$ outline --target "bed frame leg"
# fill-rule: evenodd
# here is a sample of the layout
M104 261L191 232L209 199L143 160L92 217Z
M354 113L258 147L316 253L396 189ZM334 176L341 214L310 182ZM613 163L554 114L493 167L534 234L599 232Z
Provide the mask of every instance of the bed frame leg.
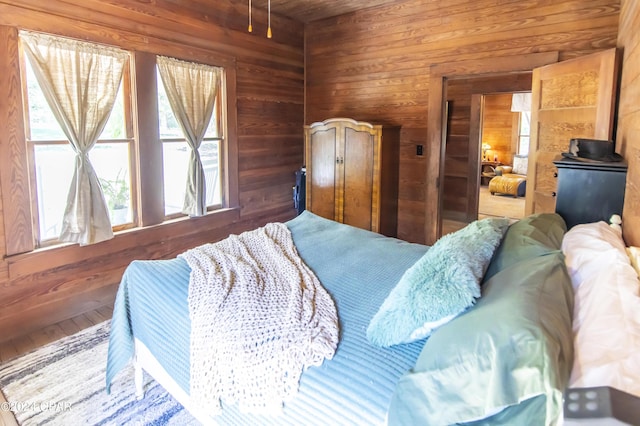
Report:
M134 379L136 391L135 395L137 400L143 399L144 395L143 371L143 370L139 363L135 361L135 377Z

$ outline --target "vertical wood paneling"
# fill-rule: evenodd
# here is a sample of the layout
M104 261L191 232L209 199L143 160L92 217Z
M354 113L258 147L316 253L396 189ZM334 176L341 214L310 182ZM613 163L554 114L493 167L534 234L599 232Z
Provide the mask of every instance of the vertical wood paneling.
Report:
M425 189L427 160L425 142L427 133L426 128L405 128L401 128L399 163L404 166L399 168L398 213L398 224L405 224L402 227L398 226L398 237L407 241L416 242L425 241L424 217ZM423 154L417 155L418 146L422 146Z
M511 104L512 96L510 93L485 96L484 110L483 115L482 141L490 144L491 150L487 152L488 159L492 161L497 157L497 160L504 164L511 165L513 161L512 155L516 153L512 149L512 140L514 117L519 114L511 112Z
M162 169L151 165L162 164L162 146L160 142L158 116L158 98L156 94L157 80L155 69L156 65L156 55L144 52L135 52L133 56L135 75L133 82L132 100L134 105L133 109L136 113L138 126L135 126L138 152L137 158L141 158L139 152L145 152L146 158L139 162L139 187L145 187L146 191L139 191L138 202L140 214L140 221L143 226L154 225L160 223L164 220L164 197L163 187L154 183L163 181Z
M2 128L0 135L0 179L3 183L2 199L3 215L4 246L1 250L3 254L15 254L32 250L34 246L34 237L31 226L32 220L27 214L31 208L29 198L22 195L29 193L29 185L28 168L26 164L13 164L14 158L27 159L22 106L22 92L18 48L18 32L16 28L0 25L0 38L3 42L0 48L0 70L2 74L0 81L0 97L3 101L0 105L0 121Z
M616 144L617 150L625 159L628 163L628 168L623 215L623 235L627 245L640 246L640 101L640 31L640 2L633 0L623 0L620 15L620 25L618 37L618 46L624 49L618 116L618 122Z
M400 236L414 235L420 227L436 228L435 218L422 218L414 212L438 204L435 178L427 183L420 175L419 169L437 167L440 159L428 157L432 151L424 129L427 125L430 94L435 88L430 85L430 69L432 65L487 58L502 58L539 52L559 51L561 60L583 55L615 46L616 42L620 5L619 1L601 0L505 0L497 2L493 0L452 0L447 2L424 0L406 0L387 6L311 23L306 26L306 124L337 116L345 116L366 121L403 126L402 137L422 135L426 157L418 161L412 156L400 156L401 183L412 190L400 190L398 231ZM412 142L401 140L401 147L407 151L419 141Z

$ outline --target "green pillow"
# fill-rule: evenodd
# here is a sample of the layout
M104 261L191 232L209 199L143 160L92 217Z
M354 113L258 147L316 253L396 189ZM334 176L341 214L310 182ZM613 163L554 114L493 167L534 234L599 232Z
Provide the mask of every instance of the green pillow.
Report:
M555 424L562 411L562 394L567 384L573 357L572 334L573 291L562 252L552 252L547 255L532 258L502 270L484 284L482 297L474 307L436 331L426 342L414 368L400 378L391 401L388 418L389 425L423 424L440 425L472 422L496 415L502 417L508 414L512 417L510 424ZM525 406L540 404L540 399L544 400L538 421L528 418L532 411Z
M500 246L497 250L486 272L484 282L501 270L523 260L533 257L547 254L553 251L560 250L563 237L567 230L565 222L560 215L553 213L542 213L528 216L518 221L510 226Z
M508 220L491 218L473 222L457 232L443 236L410 268L406 271L372 319L367 330L367 337L371 343L381 346L387 346L419 340L429 335L434 329L452 319L473 304L480 295L480 282L495 250L498 246L508 226Z

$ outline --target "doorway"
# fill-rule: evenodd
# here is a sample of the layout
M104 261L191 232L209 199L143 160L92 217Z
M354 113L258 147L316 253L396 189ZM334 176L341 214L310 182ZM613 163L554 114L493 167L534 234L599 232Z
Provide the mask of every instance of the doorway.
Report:
M529 150L531 111L531 92L506 92L481 95L480 124L472 127L480 130L477 136L470 132L470 143L476 142L480 147L481 156L480 181L478 188L478 219L489 217L506 217L514 221L525 216L526 170Z
M544 52L507 57L478 59L439 64L434 64L430 67L429 88L429 99L427 123L427 160L425 198L427 202L425 208L425 244L433 245L442 234L442 195L444 190L445 154L447 150L445 146L446 126L445 106L447 99L447 88L450 81L482 76L504 77L506 75L531 72L534 68L553 63L558 62L558 52ZM473 163L468 165L472 172L470 181L477 178L478 164ZM477 146L473 144L471 149L477 150ZM530 84L528 91L532 88Z
M531 135L532 145L529 151L528 165L530 185L527 189L525 213L554 212L556 182L552 176L553 162L570 138L581 137L611 140L613 135L615 99L620 61L620 51L614 48L555 64L558 60L558 51L518 56L464 61L432 65L430 69L428 126L427 131L428 143L427 147L428 161L426 175L425 242L432 245L442 234L443 194L445 190L445 155L448 150L445 105L449 103L447 95L448 83L454 80L480 76L497 76L533 70L530 89L533 93L533 103ZM468 161L468 183L479 179L478 164ZM590 82L600 82L588 85L591 90L586 94L583 84L566 85L567 81L582 81L582 76ZM476 155L468 158L477 158L477 144L467 144L470 150L476 151ZM576 125L580 125L584 131L576 132ZM542 99L553 99L553 102L542 103ZM548 137L539 138L541 131ZM585 98L594 101L585 104Z
M446 104L443 127L444 148L443 152L441 212L442 230L443 235L457 230L480 217L479 213L486 215L495 215L506 206L513 211L512 205L522 205L522 214L517 207L517 213L510 212L509 216L522 216L524 212L524 196L515 201L497 193L489 199L488 183L495 175L497 166L513 164L513 155L517 153L515 134L519 126L517 120L518 114L511 111L513 92L531 91L531 72L523 72L494 75L469 76L447 80L444 88ZM480 206L487 206L481 213Z

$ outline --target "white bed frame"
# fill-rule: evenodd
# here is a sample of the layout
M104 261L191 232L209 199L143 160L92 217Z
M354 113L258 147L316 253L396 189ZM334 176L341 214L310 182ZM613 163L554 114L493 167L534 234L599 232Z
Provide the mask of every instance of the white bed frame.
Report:
M144 398L144 379L143 375L145 371L155 380L172 396L192 415L203 425L219 425L216 421L205 412L195 407L191 400L189 395L175 382L149 350L141 341L135 338L134 343L135 354L134 359L136 399L140 400Z

